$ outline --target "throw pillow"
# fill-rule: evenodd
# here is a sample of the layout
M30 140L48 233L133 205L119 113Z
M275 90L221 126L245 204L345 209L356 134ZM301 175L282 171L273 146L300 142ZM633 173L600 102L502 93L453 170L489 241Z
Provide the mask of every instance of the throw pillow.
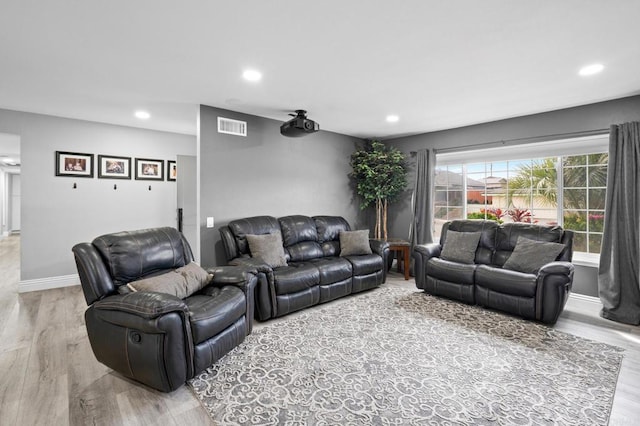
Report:
M503 266L504 269L508 269L526 273L531 273L535 274L544 265L555 260L565 247L563 244L558 243L538 241L529 239L522 237L518 237L514 250Z
M249 234L246 236L252 258L261 258L267 265L273 268L278 267L287 266L287 262L284 251L281 233L274 233L276 234L253 235Z
M340 256L361 255L372 253L369 240L369 230L359 230L355 231L339 231L340 249L341 247Z
M475 255L481 235L481 232L460 232L448 230L447 229L446 238L441 254L441 259L449 261L467 264L473 264L475 260Z
M206 271L195 262L192 262L184 266L163 274L135 281L128 283L125 287L129 290L134 292L139 291L151 291L175 295L181 299L187 297L205 287L212 279L214 276Z

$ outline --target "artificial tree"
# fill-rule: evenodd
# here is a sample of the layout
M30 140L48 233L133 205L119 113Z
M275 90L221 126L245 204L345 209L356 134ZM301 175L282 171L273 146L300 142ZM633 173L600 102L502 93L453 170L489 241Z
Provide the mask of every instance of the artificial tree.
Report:
M362 197L361 209L365 209L371 205L375 205L376 219L374 238L387 240L387 225L388 203L395 200L405 189L407 185L407 164L404 154L396 148L389 147L377 140L364 141L364 146L352 154L350 163L352 168L350 176L356 182L356 193Z

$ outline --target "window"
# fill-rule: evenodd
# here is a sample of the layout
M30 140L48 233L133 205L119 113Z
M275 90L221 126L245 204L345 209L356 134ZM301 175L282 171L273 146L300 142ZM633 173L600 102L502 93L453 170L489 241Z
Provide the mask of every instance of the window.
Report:
M501 222L523 222L547 225L559 225L574 232L574 251L599 255L603 231L607 168L607 137L601 136L568 141L564 144L560 141L532 144L518 148L512 147L461 152L436 156L434 192L434 237L438 240L442 225L447 220L467 218L489 219ZM542 157L531 155L540 152L551 153Z

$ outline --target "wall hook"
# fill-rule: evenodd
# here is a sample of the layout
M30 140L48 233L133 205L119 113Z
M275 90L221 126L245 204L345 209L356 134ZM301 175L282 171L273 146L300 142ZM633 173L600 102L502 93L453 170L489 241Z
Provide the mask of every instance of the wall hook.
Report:
M114 185L113 189L116 190L117 190L117 184L114 184Z
M74 181L73 185L73 189L77 189L77 185Z
M151 185L150 186L149 184L148 189L150 192L152 188L151 189Z

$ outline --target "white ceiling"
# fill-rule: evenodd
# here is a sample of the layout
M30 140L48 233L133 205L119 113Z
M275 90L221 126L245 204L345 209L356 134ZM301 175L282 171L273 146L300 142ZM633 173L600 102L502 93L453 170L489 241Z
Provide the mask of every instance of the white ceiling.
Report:
M322 129L360 137L390 137L439 130L640 94L640 0L540 0L536 1L486 0L437 1L433 0L327 0L311 2L279 0L170 1L166 0L0 0L0 108L18 110L190 134L197 133L197 104L204 104L286 121L291 110L305 108ZM603 73L587 78L577 76L579 67L595 62L606 65ZM247 67L260 69L264 76L260 83L248 83L240 76ZM132 117L135 109L147 109L153 117L144 122ZM398 114L401 121L391 124L384 121L387 114Z

